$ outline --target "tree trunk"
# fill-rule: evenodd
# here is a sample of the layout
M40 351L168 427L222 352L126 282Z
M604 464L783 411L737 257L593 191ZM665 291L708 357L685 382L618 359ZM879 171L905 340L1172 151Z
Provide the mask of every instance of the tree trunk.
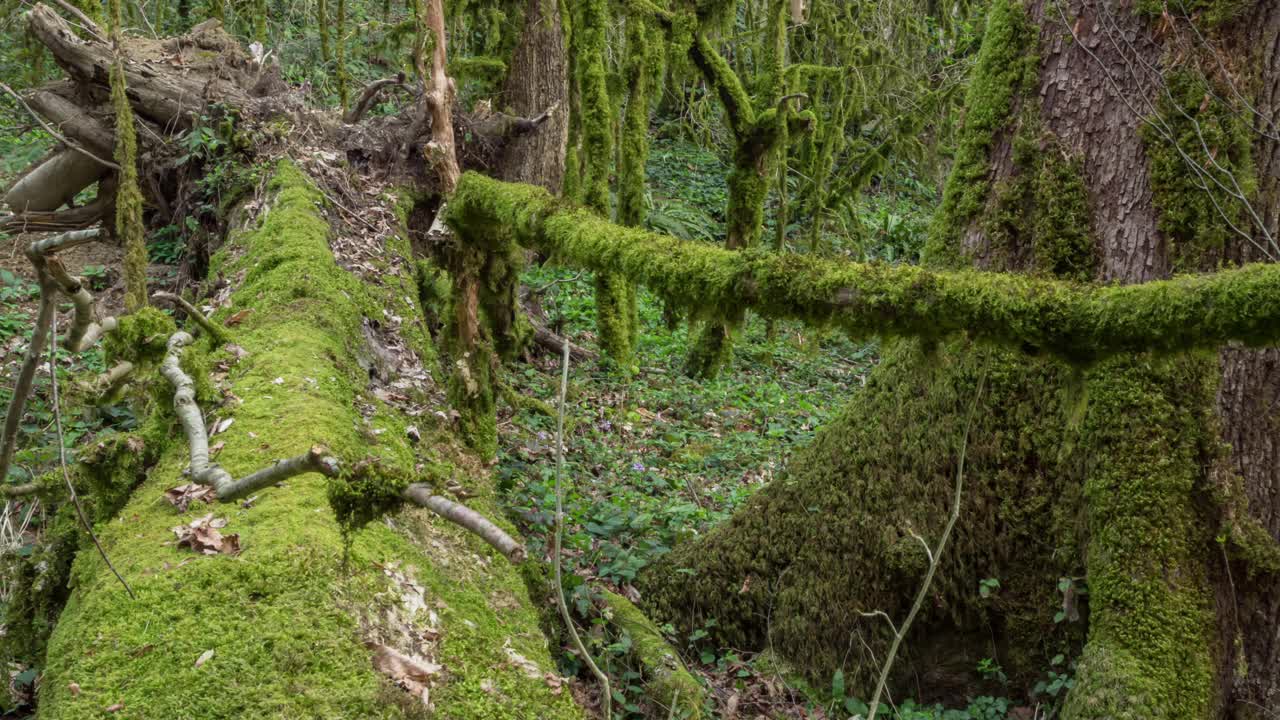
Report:
M787 474L753 497L726 525L676 550L640 578L648 607L691 628L715 617L722 640L736 647L771 648L821 682L841 668L853 688L865 693L892 634L877 609L900 623L928 560L914 534L933 544L945 518L967 411L979 387L986 387L971 431L961 518L892 684L895 696L956 701L1001 690L974 672L978 659L992 657L1023 690L1078 661L1076 683L1062 710L1067 718L1251 718L1280 702L1280 655L1274 561L1280 529L1277 352L1227 349L1216 364L1207 357L1117 357L1084 371L950 340L892 345L863 392L792 461ZM1277 219L1277 133L1266 125L1280 96L1279 6L1259 1L1240 19L1207 12L1194 19L1141 14L1123 0L994 1L973 79L953 173L927 247L931 263L1132 284L1266 255ZM1253 77L1225 76L1195 33L1215 47L1247 47ZM1259 190L1248 207L1215 185L1252 187L1255 162ZM1001 589L988 599L977 592L982 579L998 578ZM1228 78L1248 97L1256 116L1234 96Z
M74 566L74 591L49 641L39 704L41 718L85 718L112 707L139 717L326 717L397 718L425 713L428 704L442 717L582 717L573 699L543 677L555 668L519 570L484 542L441 518L411 510L344 535L326 501L349 480L302 475L259 491L243 503L194 504L182 513L165 501L166 489L186 483L188 447L169 410L159 409L138 434L91 461L84 471L130 496L119 515L96 528L103 546L138 598L131 600L95 553L79 553ZM181 364L195 380L196 400L210 417L236 421L213 439L222 449L215 462L238 476L321 443L351 468L362 457L393 464L414 456L411 435L468 491L467 507L499 519L487 471L455 444L449 422L409 416L375 398L366 359L377 354L393 314L402 336L397 362L411 365L435 358L424 331L412 322L414 285L408 248L403 236L387 238L388 270L369 283L338 266L329 246L330 229L321 212L325 198L287 161L278 168L255 220L238 211L255 229L231 237L214 263L243 282L211 319L220 325L232 312L245 319L233 327L238 355L210 346L188 348ZM205 555L174 543L174 531L208 513L228 521L220 533L238 537L238 555ZM221 395L209 384L210 357L230 370ZM167 398L163 381L139 379ZM360 308L378 308L377 318L365 319ZM128 460L145 454L152 465Z
M524 117L533 117L552 107L557 108L538 133L513 137L507 144L497 174L501 179L538 185L559 194L565 170L565 153L568 131L568 68L560 12L554 0L527 0L525 14L525 26L513 55L503 97L513 114Z

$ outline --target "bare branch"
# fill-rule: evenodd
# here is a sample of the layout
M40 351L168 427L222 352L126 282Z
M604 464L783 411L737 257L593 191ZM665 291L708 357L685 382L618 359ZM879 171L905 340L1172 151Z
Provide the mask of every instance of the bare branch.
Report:
M58 455L61 472L71 502L85 531L89 536L107 566L123 586L130 598L137 600L130 586L114 566L97 537L82 507L67 467L65 442L60 410L55 348L50 344L48 356L48 367L51 379L52 404L57 435ZM51 334L56 335L56 315L51 324Z
M343 122L347 124L355 124L359 122L372 106L380 93L385 87L403 85L406 76L401 72L396 77L379 79L368 84L361 93L357 102L344 116Z
M523 545L479 513L459 503L454 502L432 492L432 488L427 484L416 483L408 486L403 493L404 498L435 513L475 534L510 560L514 565L525 561L526 551Z
M73 150L80 153L102 165L117 172L121 170L120 166L113 162L106 160L91 152L79 144L70 140L51 127L42 117L33 110L21 96L5 83L0 83L0 88L17 100L42 127L46 132Z
M119 322L113 317L107 317L100 323L93 323L92 318L94 301L92 296L79 280L69 275L60 261L55 257L49 257L46 261L48 271L58 285L60 290L72 300L74 307L74 322L61 344L70 352L79 353L95 344L103 335L116 329Z
M155 300L172 303L184 311L192 320L217 341L224 342L227 338L225 331L212 323L193 305L185 299L178 295L166 292L154 292L151 297Z

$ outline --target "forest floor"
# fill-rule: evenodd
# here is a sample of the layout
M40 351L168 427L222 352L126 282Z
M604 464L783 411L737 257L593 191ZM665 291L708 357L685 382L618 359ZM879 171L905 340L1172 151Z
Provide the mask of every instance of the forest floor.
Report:
M771 338L765 321L753 316L740 331L732 364L714 382L695 381L682 374L689 322L670 332L663 322L660 302L642 289L639 303L641 326L637 360L641 371L627 380L598 359L571 366L566 413L565 460L565 568L576 576L575 600L585 608L584 583L603 584L635 599L637 594L630 584L637 572L684 537L708 531L785 468L788 457L860 387L876 360L875 345L853 342L840 333L820 333L787 324L777 325ZM501 449L497 471L533 556L544 556L554 516L555 419L531 408L499 411ZM766 665L732 649L711 647L700 630L675 640L693 669L705 679L721 712L734 707L740 717L825 718L822 708ZM557 280L542 297L550 324L577 344L596 351L591 277L548 268L527 271L524 284L537 289ZM508 368L507 382L521 394L554 404L560 379L558 355L544 353ZM624 705L638 704L637 689L624 682ZM619 664L614 670L625 679L627 670ZM606 657L620 648L601 648Z

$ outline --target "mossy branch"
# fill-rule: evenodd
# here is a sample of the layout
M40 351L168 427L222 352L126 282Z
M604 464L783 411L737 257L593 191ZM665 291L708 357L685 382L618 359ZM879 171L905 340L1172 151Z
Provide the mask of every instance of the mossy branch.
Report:
M618 273L647 286L672 303L725 316L746 307L767 318L796 320L815 325L833 325L857 336L875 334L933 339L964 331L977 340L1051 354L1076 365L1087 365L1114 354L1145 351L1168 352L1215 348L1236 340L1252 347L1280 343L1280 264L1254 264L1220 272L1127 286L1091 285L975 270L937 271L916 266L861 263L804 256L731 251L618 225L554 199L539 187L499 182L470 172L463 177L451 203L448 221L463 238L497 236L548 253L560 263L599 272Z

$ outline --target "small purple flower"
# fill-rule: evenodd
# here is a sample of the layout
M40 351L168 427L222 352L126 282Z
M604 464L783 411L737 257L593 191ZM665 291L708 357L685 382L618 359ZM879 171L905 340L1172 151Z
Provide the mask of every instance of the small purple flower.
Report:
M631 467L633 471L638 472L644 472L646 469L645 465L639 461L634 461Z

